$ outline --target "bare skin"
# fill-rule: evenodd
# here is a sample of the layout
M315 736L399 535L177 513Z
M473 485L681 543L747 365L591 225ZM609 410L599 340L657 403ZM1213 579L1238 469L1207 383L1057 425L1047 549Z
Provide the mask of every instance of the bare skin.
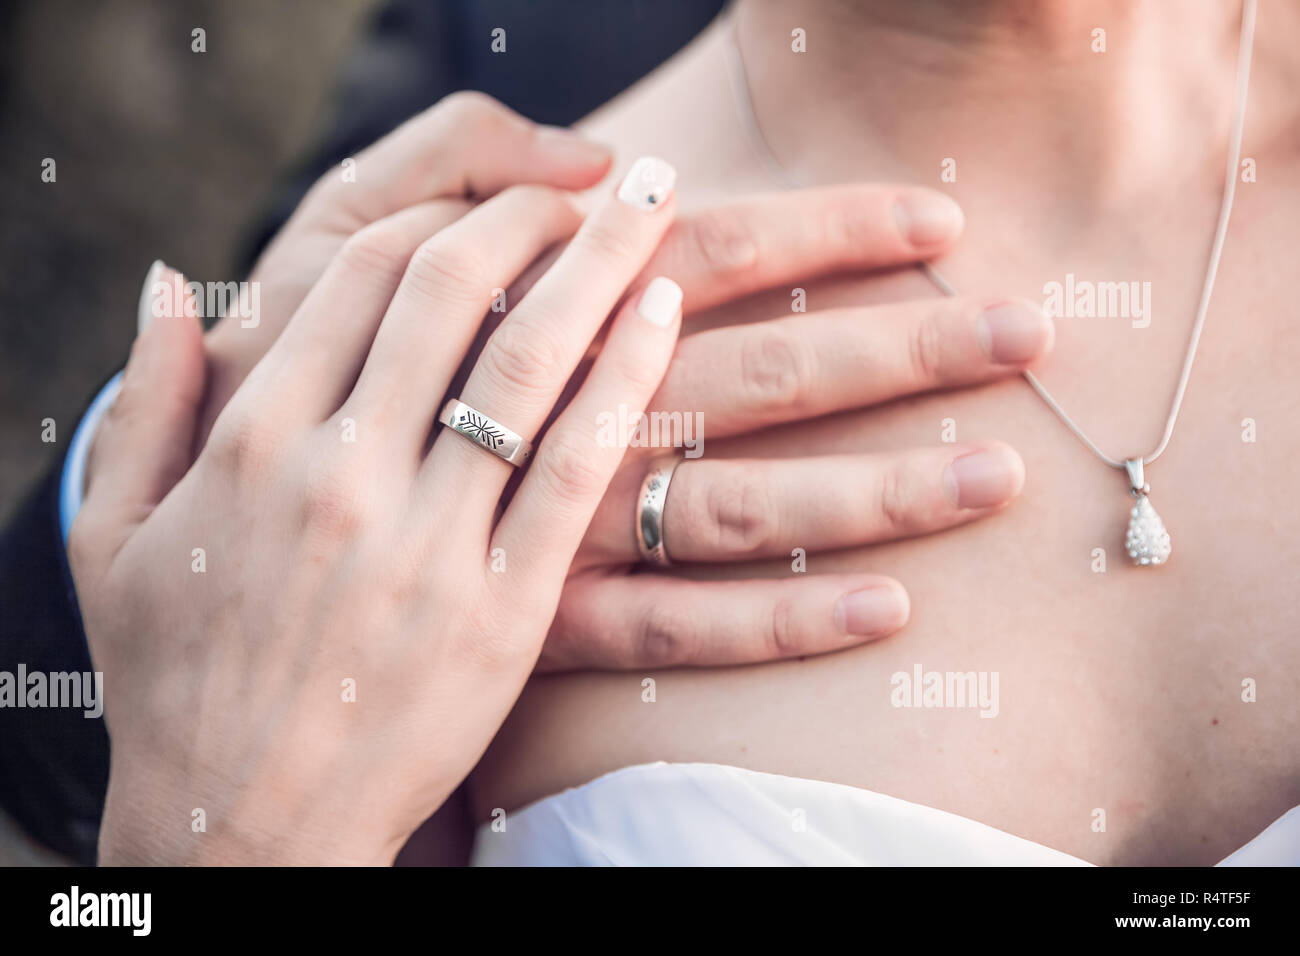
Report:
M716 762L858 786L963 815L1099 864L1214 864L1300 801L1300 607L1293 587L1300 560L1300 515L1291 505L1300 455L1297 320L1291 257L1300 205L1300 141L1295 137L1300 12L1268 2L1260 10L1243 153L1257 162L1258 182L1241 184L1210 314L1176 434L1147 477L1175 545L1168 567L1131 569L1122 548L1129 501L1125 477L1088 453L1022 380L926 396L747 439L709 443L709 456L787 456L901 448L938 441L945 418L954 420L958 441L1002 439L1021 451L1028 476L1024 493L1002 516L942 535L809 558L807 572L870 571L896 576L912 595L912 620L894 640L804 660L720 670L572 674L534 678L471 782L477 816L522 805L617 768L653 760ZM889 179L943 187L964 207L967 233L939 268L962 293L1041 297L1046 281L1150 281L1151 324L1137 329L1130 318L1059 318L1055 351L1042 367L1042 380L1103 448L1116 458L1148 453L1158 441L1187 343L1220 199L1241 11L1213 2L1135 8L1134 4L788 4L774 1L737 10L758 120L778 157L804 184ZM584 124L620 158L656 151L677 165L683 208L777 187L745 144L729 88L720 26ZM892 707L890 675L923 669L999 673L998 717L982 720L975 710ZM808 284L809 310L934 295L923 275L910 271ZM780 289L695 321L694 328L788 315L790 291ZM809 53L790 53L792 28L806 29ZM1108 52L1090 52L1092 28L1107 29ZM957 182L939 182L944 157L957 159ZM643 677L657 679L657 703L641 702ZM1258 702L1242 702L1244 680L1258 683ZM1255 421L1257 441L1242 441L1246 418ZM1106 549L1106 572L1094 571L1096 548ZM1106 832L1094 831L1095 809L1106 811ZM792 573L781 561L768 566L773 577Z

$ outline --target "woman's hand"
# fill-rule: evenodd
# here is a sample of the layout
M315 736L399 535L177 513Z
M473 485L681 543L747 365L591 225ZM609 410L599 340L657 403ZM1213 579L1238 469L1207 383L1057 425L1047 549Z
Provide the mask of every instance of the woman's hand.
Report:
M594 186L609 172L611 157L608 150L566 129L535 125L484 94L464 91L448 96L357 155L350 166L329 171L313 187L259 259L248 279L260 285L260 313L254 326L238 315L224 316L205 337L210 381L200 414L199 443L244 378L268 350L345 241L356 232L385 217L400 216L404 228L394 230L390 244L376 259L371 280L392 293L411 255L424 238L461 218L471 207L510 186L533 183L573 190Z
M188 463L204 382L203 338L192 310L154 319L137 341L105 429L100 459L70 536L70 556L95 666L103 671L113 757L99 852L102 862L386 862L471 769L503 720L537 659L571 561L624 450L597 441L595 422L605 409L645 407L668 366L680 321L680 293L670 280L657 279L620 309L585 383L552 424L507 508L497 513L512 467L474 440L436 425L440 403L493 298L549 245L572 234L581 219L568 195L546 186L508 188L417 245L394 290L382 267L420 226L404 211L379 219L344 243L280 337L222 411L196 463ZM525 437L539 433L591 341L657 246L672 217L671 171L664 163L641 161L492 335L459 397Z

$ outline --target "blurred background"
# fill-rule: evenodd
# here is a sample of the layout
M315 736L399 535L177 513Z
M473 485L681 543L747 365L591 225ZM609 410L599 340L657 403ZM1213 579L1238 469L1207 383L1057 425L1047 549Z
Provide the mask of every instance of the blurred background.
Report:
M0 6L0 263L0 501L6 518L27 487L51 466L67 444L88 399L124 358L134 334L135 306L145 272L154 258L163 258L200 280L237 278L237 260L286 167L311 144L326 122L331 81L350 42L376 6L375 0L187 0L8 0ZM41 420L57 421L57 444L41 442ZM207 53L191 53L191 30L205 29ZM57 182L41 182L44 158L56 160Z

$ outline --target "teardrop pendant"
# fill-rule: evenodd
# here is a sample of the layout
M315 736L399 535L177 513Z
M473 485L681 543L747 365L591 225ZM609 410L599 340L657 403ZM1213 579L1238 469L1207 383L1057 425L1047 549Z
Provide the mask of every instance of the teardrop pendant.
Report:
M1135 565L1148 566L1163 564L1171 554L1170 537L1160 517L1145 494L1140 494L1132 510L1126 538L1126 548Z
M1145 481L1142 459L1132 459L1125 462L1132 487L1131 494L1137 499L1131 510L1126 539L1126 550L1136 566L1155 566L1165 563L1171 554L1171 540L1162 520L1150 502L1148 495L1150 487Z

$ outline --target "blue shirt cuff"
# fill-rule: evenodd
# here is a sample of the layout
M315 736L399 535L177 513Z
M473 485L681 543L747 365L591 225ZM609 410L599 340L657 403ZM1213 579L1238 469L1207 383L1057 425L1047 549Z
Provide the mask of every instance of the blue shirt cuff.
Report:
M65 548L71 526L82 505L87 460L96 430L121 388L122 373L120 371L104 385L81 420L73 436L60 478L59 501L60 527Z

